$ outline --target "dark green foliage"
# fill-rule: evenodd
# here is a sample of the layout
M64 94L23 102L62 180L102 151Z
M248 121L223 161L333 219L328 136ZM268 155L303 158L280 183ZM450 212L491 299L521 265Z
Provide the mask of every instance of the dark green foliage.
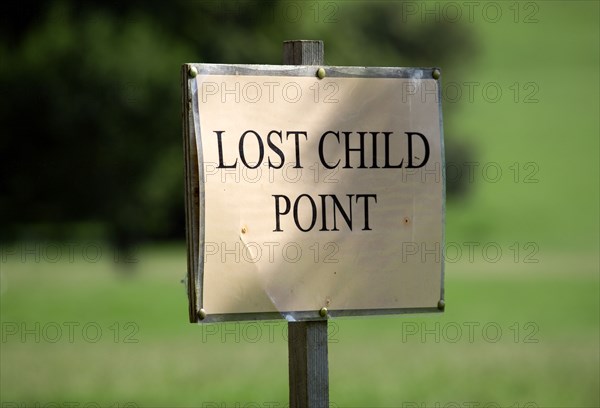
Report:
M36 233L54 238L69 239L74 233L73 225L84 225L84 233L110 239L123 248L141 240L183 238L183 165L181 131L179 68L185 62L246 63L281 63L282 41L289 39L321 39L325 41L326 63L333 65L443 66L469 54L473 48L464 28L455 24L422 24L418 21L405 22L400 2L329 2L309 8L308 3L244 1L116 2L55 2L42 5L26 2L13 2L4 5L0 30L0 153L0 213L3 219L0 239L25 239ZM448 150L452 149L450 132L446 129ZM459 191L460 187L451 185L448 192Z

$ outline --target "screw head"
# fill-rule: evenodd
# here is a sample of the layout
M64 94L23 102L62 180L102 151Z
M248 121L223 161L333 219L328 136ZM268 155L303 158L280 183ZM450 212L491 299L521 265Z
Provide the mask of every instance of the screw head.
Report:
M200 309L197 314L199 319L202 320L204 320L206 318L207 314L205 310L204 309Z
M324 307L320 309L319 314L322 317L327 317L328 315L328 311L326 307Z
M321 79L322 79L326 76L326 72L324 68L320 67L319 69L318 67L317 74L316 72L318 78Z
M445 301L442 299L438 301L438 305L437 306L438 310L443 311L444 311L445 307Z
M438 79L440 78L441 74L440 70L438 69L434 69L432 73L432 77L437 80Z
M198 71L196 67L192 66L188 69L188 74L191 78L195 78L198 74Z

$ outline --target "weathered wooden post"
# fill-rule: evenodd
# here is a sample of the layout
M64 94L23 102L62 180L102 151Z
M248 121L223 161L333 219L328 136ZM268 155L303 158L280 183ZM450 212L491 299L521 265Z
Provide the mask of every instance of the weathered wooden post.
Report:
M289 399L291 408L305 408L329 407L328 354L327 321L305 321L303 322L288 322L288 331L289 373ZM324 61L324 47L322 41L295 40L284 42L283 55L283 64L288 65L322 65Z

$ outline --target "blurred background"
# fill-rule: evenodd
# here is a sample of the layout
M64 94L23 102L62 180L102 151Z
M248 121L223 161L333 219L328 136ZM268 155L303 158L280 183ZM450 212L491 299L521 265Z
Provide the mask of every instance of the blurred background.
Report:
M3 4L0 16L0 326L0 398L3 407L46 406L183 407L259 407L287 405L287 343L285 323L271 322L198 326L187 323L187 297L181 280L186 274L184 220L180 66L184 62L281 64L283 40L323 39L326 65L441 67L447 168L446 261L446 311L444 315L331 320L330 325L330 400L336 407L595 407L600 405L599 168L600 5L593 1L462 2L364 1L230 1L118 2L22 1Z

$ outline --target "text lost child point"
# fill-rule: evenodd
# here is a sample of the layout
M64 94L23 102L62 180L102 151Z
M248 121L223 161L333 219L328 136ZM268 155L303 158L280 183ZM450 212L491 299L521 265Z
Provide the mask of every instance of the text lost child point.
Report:
M321 165L328 169L417 169L426 165L430 155L430 148L427 138L422 133L410 131L398 136L391 131L338 131L328 130L319 137L318 154ZM361 231L371 231L369 220L369 199L377 204L377 194L367 193L359 194L346 194L346 200L340 199L334 194L319 194L316 199L308 194L301 194L295 198L280 194L273 194L275 209L275 224L273 232L282 232L281 217L292 213L295 227L302 232L311 231L317 224L317 219L321 218L319 231L339 231L338 220L343 219L349 230L353 230L353 205L362 207L363 219ZM266 155L268 167L274 169L281 169L286 161L286 155L280 147L285 142L293 143L293 158L294 168L302 168L302 144L309 139L307 131L290 131L272 130L264 137L254 130L246 130L238 137L238 157L225 156L223 141L226 130L215 130L217 141L219 169L232 169L241 166L251 169L255 169L262 165ZM423 158L414 156L414 142L422 144ZM327 221L327 205L329 201L333 212L333 221ZM301 223L300 214L311 213L310 221ZM344 148L333 150L339 155L327 153L332 145ZM253 153L254 157L248 157L247 146ZM367 142L371 149L371 154L367 157ZM342 204L344 200L348 203L346 210ZM383 140L383 150L378 148ZM269 150L265 154L265 144Z

